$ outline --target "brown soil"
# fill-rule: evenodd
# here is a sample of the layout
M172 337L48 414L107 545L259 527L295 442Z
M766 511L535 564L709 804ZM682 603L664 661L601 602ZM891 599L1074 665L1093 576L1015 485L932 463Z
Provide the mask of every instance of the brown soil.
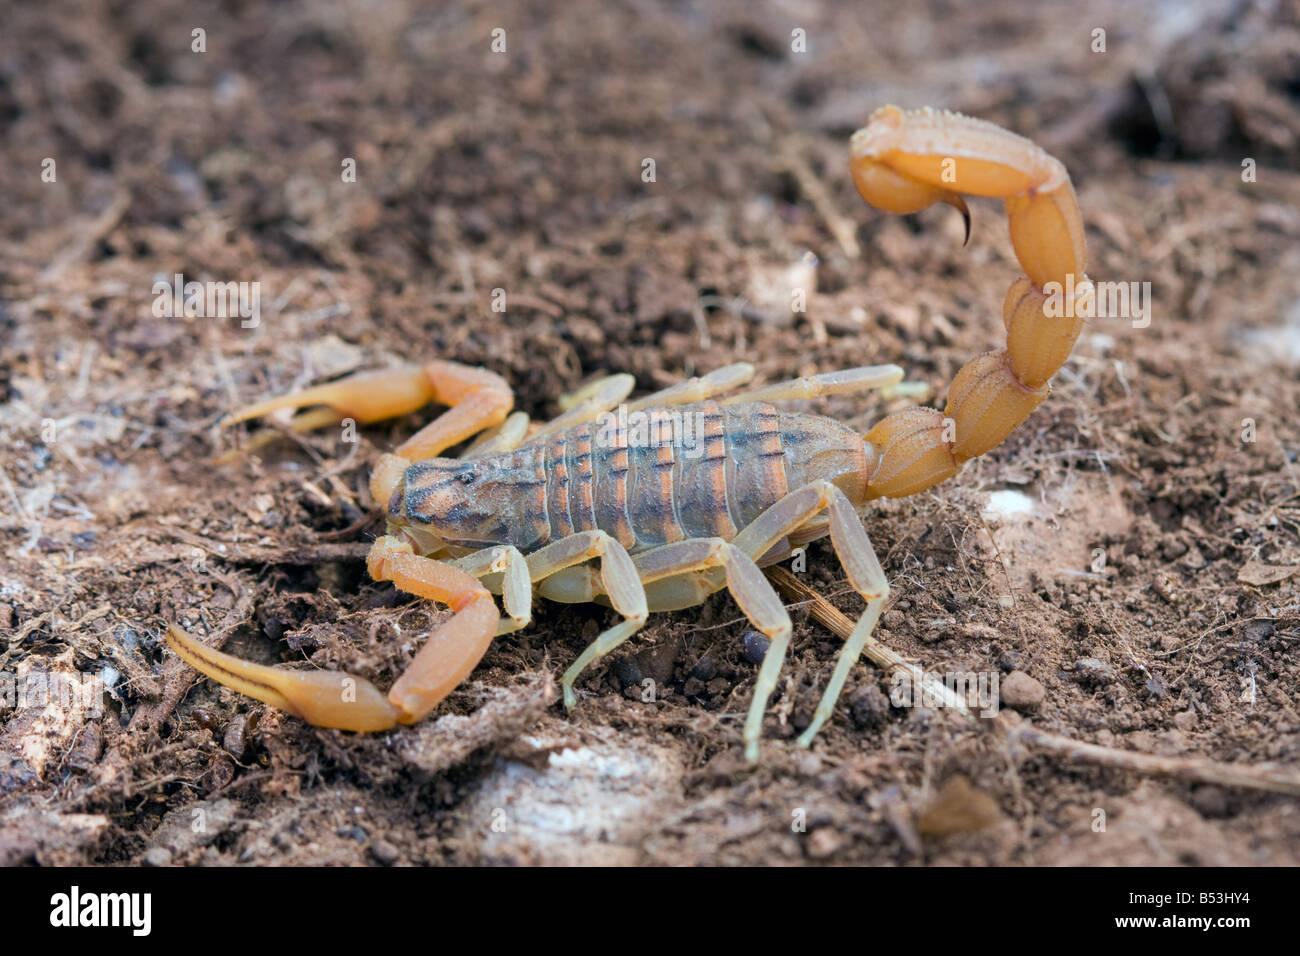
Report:
M556 398L598 372L632 371L645 391L739 359L755 363L763 380L894 360L937 394L971 355L999 344L1001 296L1018 274L999 205L978 200L969 246L951 209L888 218L862 205L846 173L846 137L882 102L959 108L1033 137L1070 166L1086 221L1093 278L1152 283L1151 325L1100 318L1085 331L1050 400L1008 442L932 493L882 505L867 523L894 590L879 638L930 671L1025 672L1046 690L1030 721L1061 735L1114 748L1251 765L1300 766L1297 639L1300 634L1300 310L1300 78L1300 5L1098 3L905 4L531 3L285 5L152 3L16 4L0 34L0 123L6 184L0 219L1 672L110 679L103 716L35 706L0 711L0 862L403 863L541 862L982 864L1300 863L1295 797L1084 765L1010 746L989 723L957 727L933 709L890 707L882 673L862 662L811 753L791 746L829 675L838 640L796 607L796 638L768 714L761 768L741 765L738 729L756 677L738 610L725 594L692 611L656 617L618 659L591 669L572 717L555 704L553 680L609 617L600 607L540 605L534 627L498 642L469 680L422 726L370 737L316 729L193 676L159 642L170 620L250 658L349 669L385 686L443 612L368 581L360 555L380 527L366 491L367 465L426 418L363 427L355 445L329 430L220 468L210 458L233 441L213 423L241 403L351 371L434 357L486 365L508 378L531 416L554 416ZM262 284L261 323L154 317L152 283L171 275ZM812 546L804 579L852 616L861 608L825 542ZM813 406L864 428L902 401L850 395ZM787 274L810 249L821 261L806 315L789 316ZM1025 512L990 511L995 491L1019 491ZM192 28L206 29L206 53L191 52ZM793 29L806 30L807 53L791 52ZM508 312L492 312L493 289L506 290Z

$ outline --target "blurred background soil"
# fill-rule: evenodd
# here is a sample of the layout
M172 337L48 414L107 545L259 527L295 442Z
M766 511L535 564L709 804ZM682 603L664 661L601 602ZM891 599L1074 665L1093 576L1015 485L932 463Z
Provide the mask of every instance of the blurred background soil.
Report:
M1017 707L1040 728L1114 748L1251 765L1300 766L1300 472L1300 5L1294 2L655 2L81 3L16 1L0 34L0 634L0 673L105 682L103 713L0 704L0 863L450 863L1291 864L1300 862L1300 817L1295 798L1075 764L1010 746L988 724L956 726L935 709L891 707L888 682L864 660L810 753L791 747L829 676L838 639L795 607L795 640L765 724L762 766L741 765L738 734L757 668L741 614L725 594L692 611L657 616L621 653L587 672L577 712L564 715L550 683L608 620L602 608L539 605L534 627L499 641L467 682L423 725L371 737L316 729L196 677L159 640L169 620L253 660L347 669L387 686L443 612L368 581L361 555L382 524L365 489L369 463L428 416L364 427L353 444L332 429L218 467L211 459L240 440L215 422L240 404L356 370L436 358L486 365L512 382L520 409L546 419L560 394L605 371L634 372L644 392L740 359L756 364L762 380L895 361L938 400L968 357L1002 343L1001 298L1018 273L1000 204L976 200L969 246L951 209L887 218L859 201L847 173L847 137L881 104L958 108L1032 137L1068 164L1079 194L1094 279L1152 283L1151 324L1103 318L1089 324L1049 399L1008 442L933 492L879 506L867 523L894 590L878 636L927 670L1019 673ZM185 279L261 283L261 320L155 317L153 282ZM861 606L825 542L812 546L803 578L854 617ZM811 404L863 429L903 401L857 394ZM819 261L806 314L790 314L792 276L808 282L808 251Z

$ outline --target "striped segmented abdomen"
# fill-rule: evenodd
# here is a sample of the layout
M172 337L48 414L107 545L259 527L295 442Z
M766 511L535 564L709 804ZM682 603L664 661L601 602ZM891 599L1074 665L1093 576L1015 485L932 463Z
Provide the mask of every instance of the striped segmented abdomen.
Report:
M709 401L689 405L606 416L539 439L513 451L475 460L433 459L411 465L389 508L393 518L428 527L439 539L459 548L511 543L526 552L577 532L601 529L633 552L688 538L711 537L732 538L766 508L788 493L819 478L834 480L856 502L864 498L867 451L862 438L851 429L826 417L786 412L760 403L725 405Z

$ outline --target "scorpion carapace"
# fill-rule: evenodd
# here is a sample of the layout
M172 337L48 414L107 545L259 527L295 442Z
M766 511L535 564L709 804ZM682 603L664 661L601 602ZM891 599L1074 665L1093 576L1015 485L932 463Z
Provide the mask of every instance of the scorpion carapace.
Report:
M179 655L211 678L317 725L361 731L414 723L435 708L474 668L496 636L527 626L535 595L562 602L602 601L622 617L583 652L560 678L566 706L577 703L573 685L585 667L635 634L651 611L690 607L726 587L751 623L772 641L758 675L742 735L747 760L757 760L763 715L791 638L790 616L760 568L827 534L851 585L867 601L800 744L807 747L828 717L886 602L890 588L860 518L871 498L911 495L954 475L963 462L1000 444L1041 402L1079 335L1093 289L1086 279L1083 228L1071 183L1062 164L1022 137L958 114L885 108L851 139L851 174L864 200L888 212L908 213L945 201L968 215L963 194L1005 199L1013 247L1027 275L1011 285L1003 308L1006 347L978 356L956 374L944 411L914 407L888 416L863 436L826 417L785 412L772 403L896 385L903 370L889 365L827 373L741 391L755 370L741 362L628 403L631 376L610 375L561 400L564 413L540 427L516 411L506 381L489 371L446 362L359 375L245 408L227 421L241 421L280 409L322 406L296 415L289 427L300 431L342 421L372 422L437 402L450 408L374 467L370 493L387 511L387 531L372 546L366 563L373 578L452 609L385 695L363 678L334 672L288 670L251 663L210 648L173 625L168 642ZM474 438L459 458L440 457L448 448Z

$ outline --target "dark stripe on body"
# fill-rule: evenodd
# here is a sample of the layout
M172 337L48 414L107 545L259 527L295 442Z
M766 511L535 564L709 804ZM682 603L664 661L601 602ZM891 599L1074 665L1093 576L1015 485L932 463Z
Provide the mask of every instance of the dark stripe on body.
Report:
M566 456L569 432L562 431L552 436L547 442L546 463L547 477L547 506L550 520L551 540L558 540L572 534L574 529L569 507L569 474Z
M648 441L629 447L631 467L628 497L628 515L640 549L683 540L686 536L677 518L674 499L675 491L674 481L678 454L670 428L662 430L652 426L648 431Z
M607 424L597 424L596 440L592 443L592 459L595 524L620 542L625 548L632 549L638 541L629 522L627 513L628 493L629 458L626 429L615 423Z
M571 523L575 531L589 531L597 528L594 500L593 423L585 423L574 428L570 434L568 445L568 470L570 478L569 493L569 510Z
M723 406L727 416L726 430L727 452L731 468L729 476L727 501L734 521L740 529L752 522L762 511L785 495L789 489L780 424L780 415L773 406L765 404Z
M715 402L706 402L697 407L703 418L703 448L692 449L697 458L683 453L679 458L676 490L679 522L688 537L720 537L729 540L739 531L728 504L728 485L729 459L725 434L726 416L722 407Z

